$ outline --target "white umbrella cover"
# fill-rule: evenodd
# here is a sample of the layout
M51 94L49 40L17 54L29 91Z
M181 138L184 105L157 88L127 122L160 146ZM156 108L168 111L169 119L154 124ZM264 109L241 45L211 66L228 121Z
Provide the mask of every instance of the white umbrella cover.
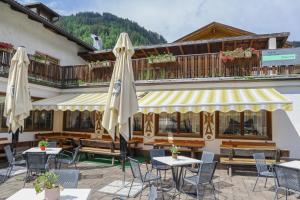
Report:
M29 91L28 76L28 70L29 60L26 51L24 47L18 47L16 52L11 61L11 65L9 71L9 75L8 79L6 95L4 111L4 115L7 119L6 124L13 133L19 128L24 127L24 119L28 117L32 108L31 99Z
M127 142L129 139L129 118L133 116L138 110L138 103L137 99L131 58L134 53L134 49L127 33L121 33L119 38L113 50L114 55L116 56L116 60L108 93L108 98L103 117L102 125L114 139L115 131L115 127L117 127L119 132L124 138Z

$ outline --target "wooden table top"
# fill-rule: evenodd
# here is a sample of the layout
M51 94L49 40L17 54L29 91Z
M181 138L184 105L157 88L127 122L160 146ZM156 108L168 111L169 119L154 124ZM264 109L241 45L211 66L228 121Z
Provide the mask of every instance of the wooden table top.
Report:
M165 141L154 141L152 142L144 143L148 145L161 146L170 146L174 145L180 147L197 148L203 148L205 145L203 141L195 142L196 141L191 142L193 141L175 141L171 142Z
M245 165L255 165L255 160L251 158L232 158L232 160L231 160L227 157L220 157L220 163L223 164L228 164ZM266 159L266 163L269 165L278 163L275 161L277 160L272 159Z
M220 148L227 149L235 149L250 150L277 150L276 146L259 146L243 145L236 146L224 145L220 145Z

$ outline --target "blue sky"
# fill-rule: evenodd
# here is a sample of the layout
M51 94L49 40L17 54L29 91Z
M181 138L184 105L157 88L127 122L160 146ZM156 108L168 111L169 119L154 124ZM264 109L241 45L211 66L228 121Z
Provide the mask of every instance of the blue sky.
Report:
M123 18L127 18L135 21L146 28L161 34L170 42L203 26L213 21L219 22L257 33L290 32L291 34L289 40L300 40L300 0L83 0L40 0L44 3L62 15L68 15L82 11L109 12ZM35 2L35 0L18 0L23 3Z

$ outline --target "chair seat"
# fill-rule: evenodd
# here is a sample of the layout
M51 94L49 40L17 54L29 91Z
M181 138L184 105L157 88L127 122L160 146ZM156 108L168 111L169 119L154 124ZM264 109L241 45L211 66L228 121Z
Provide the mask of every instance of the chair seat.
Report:
M197 185L197 183L200 184L210 183L208 181L200 178L199 182L198 183L199 176L197 175L193 175L195 176L191 176L184 178L184 182L185 181L193 185Z
M155 169L160 170L169 170L172 168L170 166L166 165L157 165L152 167Z
M26 161L24 160L20 160L16 161L14 161L13 160L12 165L25 165L26 163Z
M193 173L198 173L198 170L200 169L191 167L186 167L186 171L187 170Z
M152 181L159 180L161 177L151 173L145 173L147 174L143 177L143 181L146 182Z
M57 161L58 163L69 164L69 165L72 164L72 160L64 159L57 159Z
M263 171L265 172L260 172L261 177L262 176L269 177L275 177L275 174L273 172L267 171Z

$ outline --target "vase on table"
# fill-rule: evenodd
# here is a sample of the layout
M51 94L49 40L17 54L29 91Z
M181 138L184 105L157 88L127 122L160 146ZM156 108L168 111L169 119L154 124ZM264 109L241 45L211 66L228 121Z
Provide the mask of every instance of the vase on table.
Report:
M60 188L58 187L54 187L56 188L49 189L45 189L45 200L59 200L60 198Z
M40 148L43 152L44 151L46 150L46 146L40 146Z
M172 153L172 157L173 159L177 159L178 158L176 153Z

